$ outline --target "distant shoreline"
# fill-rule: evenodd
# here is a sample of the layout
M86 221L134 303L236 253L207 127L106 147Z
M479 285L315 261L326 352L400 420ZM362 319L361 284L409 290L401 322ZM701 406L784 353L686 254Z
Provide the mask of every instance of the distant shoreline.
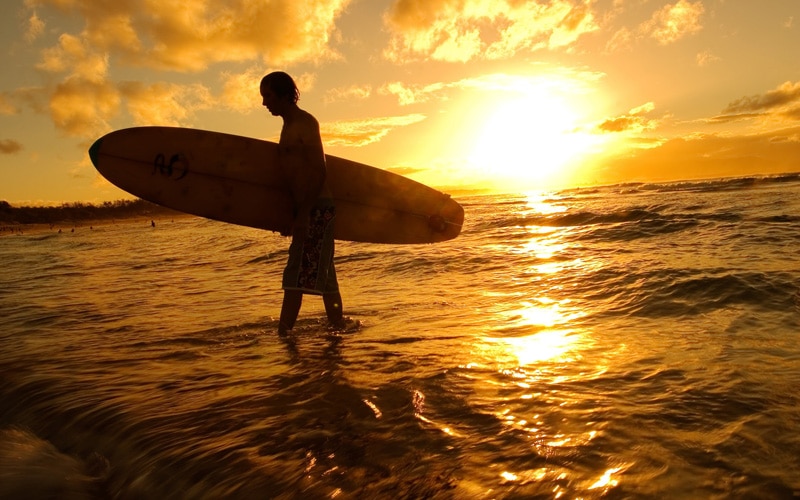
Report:
M80 228L92 228L140 218L148 224L168 217L174 218L188 215L142 200L121 200L116 202L107 202L100 205L77 203L63 204L59 206L30 206L14 207L5 201L0 201L0 236L6 235L48 231L61 232L72 232Z
M160 227L165 224L174 222L180 218L197 217L190 214L177 213L173 216L158 215L152 214L148 216L132 215L123 217L73 221L68 220L52 223L0 223L0 237L16 235L37 235L45 233L51 233L66 234L97 230L122 224L135 224L145 227Z

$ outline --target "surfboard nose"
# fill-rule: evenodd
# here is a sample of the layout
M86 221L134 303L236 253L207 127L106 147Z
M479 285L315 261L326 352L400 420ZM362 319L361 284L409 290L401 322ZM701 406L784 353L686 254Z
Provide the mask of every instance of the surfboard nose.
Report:
M104 138L99 138L101 139L96 140L93 144L89 149L89 155L91 160L93 164L96 168L98 167L99 155L100 148Z

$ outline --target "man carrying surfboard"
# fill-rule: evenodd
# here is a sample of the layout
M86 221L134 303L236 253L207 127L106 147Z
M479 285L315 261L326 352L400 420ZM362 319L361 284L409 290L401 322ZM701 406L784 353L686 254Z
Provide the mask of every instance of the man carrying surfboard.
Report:
M290 233L292 237L287 264L284 270L282 284L284 295L279 324L279 334L286 335L294 326L301 307L304 294L321 295L330 324L337 329L345 327L341 297L333 261L334 251L333 227L335 216L335 208L327 182L325 158L318 121L309 113L298 107L299 91L291 76L283 72L272 72L263 78L260 85L262 103L272 115L282 117L283 123L279 143L280 167L292 195L294 204L294 222Z

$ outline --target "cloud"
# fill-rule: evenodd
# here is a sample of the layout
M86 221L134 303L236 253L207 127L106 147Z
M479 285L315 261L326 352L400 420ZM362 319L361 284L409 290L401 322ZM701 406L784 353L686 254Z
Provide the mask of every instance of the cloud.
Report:
M15 105L12 101L12 97L10 93L6 92L2 92L0 95L0 115L13 115L19 113L19 107Z
M761 95L743 97L732 102L723 110L723 114L729 114L745 112L761 112L784 108L789 105L796 104L800 104L800 81L794 83L787 81L776 88Z
M362 100L369 98L372 94L372 85L351 85L353 86L333 88L329 90L325 93L324 100L326 104L343 101Z
M220 101L226 108L242 113L247 113L257 108L261 105L261 99L259 95L259 84L265 73L261 68L253 67L242 73L223 73L222 76L223 83Z
M671 44L682 38L702 30L701 18L704 12L703 2L699 1L693 3L687 0L679 0L677 3L665 6L654 14L650 20L642 25L640 29L663 45Z
M0 154L15 154L21 151L23 148L22 144L17 141L10 139L2 139L0 142Z
M410 176L425 171L425 169L415 167L403 166L394 167L388 168L386 170L393 173L404 176Z
M108 121L117 115L120 107L121 95L116 85L99 79L88 80L78 75L73 75L49 87L33 87L19 88L13 91L0 94L0 115L9 115L18 114L22 107L27 107L37 113L49 115L55 127L67 135L86 138L96 137L98 133L105 133L110 127Z
M452 87L457 84L450 84L438 83L426 85L408 85L401 82L392 82L384 85L379 89L379 93L383 95L393 95L397 97L400 105L405 106L418 103L426 102L434 95L444 89Z
M600 133L617 133L630 132L639 133L648 130L655 129L658 125L658 120L648 118L644 115L649 113L655 110L655 105L651 101L645 104L632 109L627 114L607 119L596 126L596 131Z
M800 121L800 105L799 105L787 110L783 113L783 116L790 120L795 121Z
M713 54L710 50L706 50L697 54L696 59L698 67L705 67L713 63L717 62L721 60L721 58Z
M447 98L446 93L452 90L473 90L485 92L498 92L523 94L538 93L544 88L577 94L587 91L587 83L593 83L604 77L604 73L585 71L578 71L567 68L560 68L547 72L543 72L536 75L518 75L502 73L494 73L472 78L467 78L451 82L439 82L423 85L410 85L400 82L392 82L384 85L377 91L383 95L393 95L397 97L399 104L403 106L427 102L433 99Z
M635 39L635 35L627 28L623 27L616 32L607 43L603 53L610 54L624 50L629 50L633 44L633 40Z
M57 45L46 49L42 53L42 60L36 65L39 70L52 74L65 73L63 80L54 86L49 96L49 113L55 126L70 136L91 138L106 132L110 127L108 121L118 113L121 97L117 87L107 80L109 65L108 56L95 48L84 38L64 33L59 36ZM43 89L39 93L48 91Z
M379 141L394 129L414 124L423 121L427 116L420 114L410 114L401 116L387 117L330 123L321 125L321 134L326 145L334 145L360 147Z
M80 32L60 32L55 44L44 49L36 66L39 70L61 80L42 89L29 89L0 96L0 114L18 113L17 102L25 102L38 112L48 112L56 127L68 135L89 138L98 136L110 128L109 122L124 106L137 124L186 125L196 111L209 108L212 101L210 91L201 85L182 85L167 83L114 82L109 78L112 64L180 71L196 71L218 62L264 59L279 63L324 59L337 56L328 44L337 17L350 0L251 0L187 2L180 0L116 0L112 2L97 2L93 0L26 0L26 6L32 10L28 22L28 40L38 38L45 27L37 11L49 8L77 16L84 22ZM262 75L260 71L252 70L242 75L227 75L218 102L238 112L256 108L259 103L257 85ZM299 85L309 88L314 84L314 75L304 74L298 80Z
M6 103L11 114L15 114L19 113L22 106L27 106L37 113L47 114L49 106L48 102L49 98L49 93L47 89L43 87L22 87L4 95L8 101ZM4 107L2 104L2 99L0 99L0 108Z
M787 81L776 88L761 94L742 97L729 103L720 115L707 119L707 123L726 123L747 120L755 120L770 121L790 124L800 120L800 81L794 82Z
M29 18L24 37L27 43L31 43L37 39L43 32L45 27L45 23L39 18L37 13L34 11Z
M317 61L339 57L330 45L337 17L343 12L350 0L210 0L194 2L179 0L121 0L99 3L95 0L30 0L29 4L34 7L50 7L78 15L85 21L80 35L70 34L102 53L119 57L128 64L165 70L200 71L217 62L255 60L262 59L271 64L287 64L300 61Z
M57 85L50 99L50 114L52 120L57 127L69 135L89 138L98 136L108 131L109 127L108 121L118 113L120 102L120 94L114 85L104 82L98 82L88 81L77 77L68 79Z
M383 19L391 35L390 45L383 53L389 60L398 61L418 59L429 59L454 62L466 62L473 59L500 59L510 57L520 51L534 51L542 49L553 49L570 46L582 35L597 29L590 1L576 0L557 0L546 3L509 0L395 0Z
M119 85L121 95L125 97L128 111L137 125L185 126L196 111L210 108L215 101L207 88L200 84L184 85L161 82L149 85L138 82L124 82Z
M75 77L96 83L104 80L108 72L109 67L107 55L94 49L85 39L68 34L62 34L59 38L58 44L43 51L42 60L37 64L37 68L43 71L51 73L68 73L70 77Z
M692 2L685 0L680 0L676 3L666 5L654 13L649 20L632 29L623 26L617 30L606 44L604 52L608 54L631 49L636 42L646 38L652 38L662 45L668 45L703 30L701 19L705 10L702 1ZM697 55L698 64L702 66L717 59L708 51Z

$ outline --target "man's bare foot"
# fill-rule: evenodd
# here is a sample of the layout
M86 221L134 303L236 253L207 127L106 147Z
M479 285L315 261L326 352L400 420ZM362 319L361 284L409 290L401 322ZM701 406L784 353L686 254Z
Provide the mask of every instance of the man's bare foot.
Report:
M287 327L282 323L279 323L278 330L279 337L280 336L285 336L289 335L292 331L292 329Z
M347 317L336 323L329 323L328 330L335 333L353 333L359 331L361 328L362 324L360 320L355 320L349 317Z

